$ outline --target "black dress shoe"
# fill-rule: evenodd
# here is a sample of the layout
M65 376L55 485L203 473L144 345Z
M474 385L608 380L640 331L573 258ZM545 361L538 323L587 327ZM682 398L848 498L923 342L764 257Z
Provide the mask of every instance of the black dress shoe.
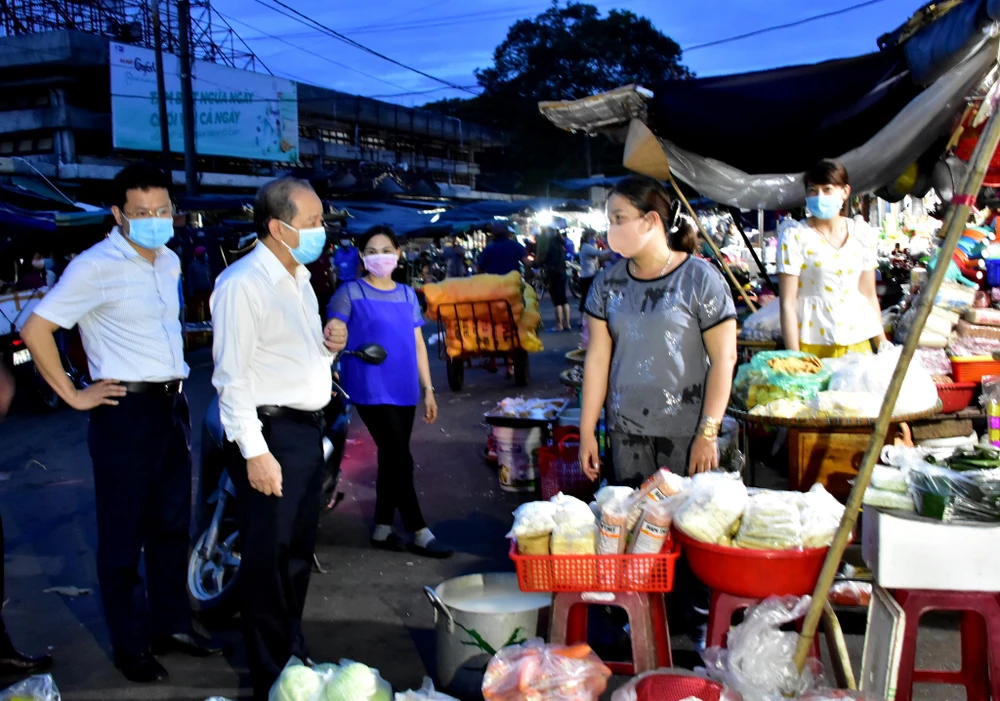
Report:
M400 536L393 532L386 538L382 540L371 539L371 546L377 549L390 552L404 552L406 549L406 544Z
M30 675L48 670L52 665L52 659L51 655L30 656L13 649L0 654L0 676L13 676Z
M154 683L168 679L168 672L148 651L137 656L116 656L115 665L129 681L136 683Z
M436 538L428 542L426 546L420 546L415 543L411 543L406 547L413 553L418 555L435 559L446 559L451 557L455 552L441 543Z
M174 651L196 657L208 657L222 655L225 650L222 644L212 639L207 638L195 632L174 634L170 636L154 639L152 647L153 653L157 655L166 655Z

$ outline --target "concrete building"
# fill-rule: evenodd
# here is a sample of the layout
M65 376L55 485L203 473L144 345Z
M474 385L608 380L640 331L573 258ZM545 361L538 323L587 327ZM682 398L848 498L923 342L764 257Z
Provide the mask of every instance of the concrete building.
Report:
M84 190L112 177L122 164L133 158L160 158L156 153L115 150L112 143L108 37L69 29L25 35L0 36L0 173L36 171L61 182L76 183ZM407 192L476 198L480 168L476 157L485 150L504 146L502 134L448 116L298 83L299 157L297 173L339 186L370 187L391 194ZM206 156L197 159L202 191L230 191L254 188L288 168L268 162ZM183 161L179 155L173 157L174 180L183 181Z

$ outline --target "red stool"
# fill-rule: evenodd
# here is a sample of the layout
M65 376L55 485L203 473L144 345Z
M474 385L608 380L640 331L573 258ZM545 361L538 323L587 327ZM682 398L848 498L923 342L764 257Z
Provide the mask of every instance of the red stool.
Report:
M893 595L905 613L905 628L896 688L896 701L911 701L914 683L931 683L960 685L966 687L966 699L1000 701L1000 594L992 592L969 592L914 590L894 590ZM920 618L929 611L948 611L961 612L961 671L915 670L916 647Z
M607 593L603 592L560 592L554 593L550 629L550 643L571 645L587 642L588 607L592 605L619 607L628 613L632 651L632 663L605 662L609 669L616 674L632 676L657 669L672 666L672 655L666 611L662 594L631 592Z
M706 640L706 647L725 647L728 634L735 614L744 610L758 605L763 599L740 597L724 593L712 589ZM821 659L817 633L810 651L810 658Z

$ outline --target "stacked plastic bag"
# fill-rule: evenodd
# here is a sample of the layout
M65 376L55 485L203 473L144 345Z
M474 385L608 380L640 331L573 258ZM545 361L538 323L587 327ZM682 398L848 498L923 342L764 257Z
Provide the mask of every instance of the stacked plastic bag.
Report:
M800 509L794 501L776 492L761 492L750 497L737 534L733 544L742 548L766 550L775 550L798 549L803 547Z
M755 312L745 319L742 326L740 337L746 341L768 342L782 339L780 312L780 302L776 298L762 306Z
M439 283L428 284L422 288L428 304L427 314L430 319L443 321L446 332L446 349L449 357L456 357L467 351L505 352L515 349L514 331L523 349L529 352L539 352L544 349L536 332L542 322L534 289L525 285L518 271L505 275L478 275L467 278L449 278ZM514 329L509 324L513 316Z
M325 664L309 667L296 657L292 657L270 690L268 701L391 701L393 695L391 686L379 675L378 671L356 662L341 660L339 665Z
M678 509L674 516L674 523L689 536L703 542L724 545L729 545L737 532L741 518L749 502L749 498L746 488L737 474L709 472L696 475L692 481L692 486L683 505Z
M566 646L545 644L540 638L522 644L502 648L490 661L483 680L482 692L485 701L533 701L548 700L596 701L606 689L611 672L587 645Z

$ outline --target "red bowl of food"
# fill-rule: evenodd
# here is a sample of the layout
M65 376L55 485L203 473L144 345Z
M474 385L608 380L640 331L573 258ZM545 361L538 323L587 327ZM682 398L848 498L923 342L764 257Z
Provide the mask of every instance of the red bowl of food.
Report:
M829 547L800 550L756 550L705 543L690 537L675 526L676 539L683 545L685 556L694 575L711 589L732 595L750 598L765 598L772 595L791 595L802 596L813 592L828 551Z
M942 403L942 407L939 413L951 413L959 411L968 407L971 403L978 385L976 382L954 382L952 383L937 383L936 386L939 397Z

